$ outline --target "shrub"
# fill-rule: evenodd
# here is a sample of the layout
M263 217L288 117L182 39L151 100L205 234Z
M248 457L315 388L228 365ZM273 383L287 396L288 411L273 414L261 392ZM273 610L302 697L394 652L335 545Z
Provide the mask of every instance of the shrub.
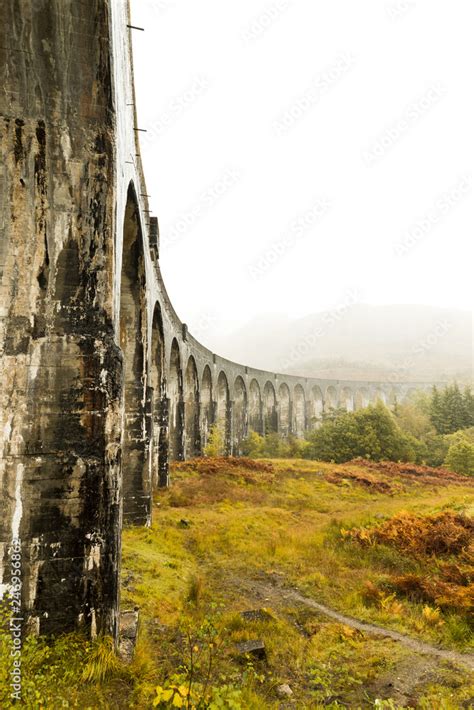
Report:
M444 463L449 469L457 473L473 476L474 474L474 445L470 443L467 439L459 437L456 442L455 440L450 446Z
M221 426L216 424L211 427L208 441L204 449L204 455L207 457L214 457L223 456L225 452L224 434Z
M332 420L325 420L320 428L307 435L308 443L305 453L306 458L342 463L357 457L363 457L377 461L384 459L411 461L415 460L415 452L412 443L412 438L402 432L394 417L381 402L376 405L354 412L347 412Z
M243 440L241 445L242 453L245 457L256 458L263 456L263 447L264 441L262 436L256 432L251 430L247 438Z
M254 458L264 457L269 458L302 458L308 445L306 441L291 435L286 439L276 432L271 432L263 436L254 431L250 431L249 436L241 443L242 455Z
M438 514L422 516L402 511L377 527L369 528L357 528L343 532L343 536L354 540L365 546L380 543L394 547L413 556L422 555L445 555L460 554L469 544L472 540L474 531L474 521L463 515L447 511Z

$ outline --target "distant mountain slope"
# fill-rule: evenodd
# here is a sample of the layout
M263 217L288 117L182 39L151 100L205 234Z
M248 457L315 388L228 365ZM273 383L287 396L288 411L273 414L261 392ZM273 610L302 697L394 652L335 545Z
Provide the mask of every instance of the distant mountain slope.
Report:
M319 313L300 319L291 320L286 316L257 317L219 343L219 350L223 355L256 367L297 374L350 379L395 379L440 380L456 378L467 382L472 376L472 319L470 313L458 310L416 305L400 305L376 306L357 304L338 310Z

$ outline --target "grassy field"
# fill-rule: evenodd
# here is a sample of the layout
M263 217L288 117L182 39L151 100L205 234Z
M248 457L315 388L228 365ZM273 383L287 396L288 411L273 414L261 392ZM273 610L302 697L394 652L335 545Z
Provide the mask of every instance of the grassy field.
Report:
M416 652L379 634L365 634L328 618L291 597L293 590L343 613L449 649L468 651L472 636L468 613L472 610L471 562L463 551L473 534L467 522L474 509L474 481L419 468L353 463L339 466L307 461L248 462L240 460L199 460L174 465L172 488L157 495L154 523L152 529L128 529L124 535L123 606L140 605L143 621L142 645L156 648L160 684L182 664L189 666L192 647L198 648L197 680L203 680L209 648L203 628L210 627L219 640L213 651L211 679L214 685L226 683L243 690L243 707L280 707L277 686L287 683L294 692L287 704L299 707L373 707L376 699L393 698L395 707L458 708L474 697L474 686L469 684L469 673L454 665ZM409 530L417 541L424 535L417 516L433 516L439 530L427 530L429 541L437 534L441 547L434 551L403 540L366 540L370 528L381 528L401 511L407 511L398 528ZM263 640L266 646L266 661L240 657L235 644L248 640ZM264 609L249 620L241 612ZM437 588L442 588L445 597L436 598ZM413 583L407 590L399 580Z
M200 459L173 465L171 488L156 494L152 528L127 528L123 534L122 609L140 607L140 635L133 663L118 662L106 640L91 644L78 637L66 637L49 650L40 642L27 653L27 667L34 679L28 687L29 707L132 708L204 707L217 708L418 708L444 710L474 707L474 683L465 659L472 650L473 567L472 550L474 480L433 469L358 461L342 465L296 460L251 461L242 459ZM456 654L448 660L385 636L383 629L393 630L437 648L450 649ZM314 602L352 618L346 621L329 617ZM265 648L249 654L239 644L259 641ZM353 628L351 619L361 620L384 629ZM290 687L292 695L284 695L284 684Z

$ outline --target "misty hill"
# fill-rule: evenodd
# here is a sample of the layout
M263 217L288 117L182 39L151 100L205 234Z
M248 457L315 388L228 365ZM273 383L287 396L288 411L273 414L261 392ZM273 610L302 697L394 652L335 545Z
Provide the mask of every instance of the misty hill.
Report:
M319 313L299 319L291 319L286 316L259 316L221 340L218 351L223 355L255 367L277 371L310 376L350 379L442 380L458 379L461 383L472 379L472 321L470 313L459 310L419 305L399 305L377 306L357 304L336 310Z

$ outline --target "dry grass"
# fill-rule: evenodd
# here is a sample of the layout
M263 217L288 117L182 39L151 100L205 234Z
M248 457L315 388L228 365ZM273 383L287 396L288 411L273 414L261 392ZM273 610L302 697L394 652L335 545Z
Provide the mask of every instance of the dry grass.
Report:
M360 458L351 461L343 466L357 465L359 467L388 476L392 479L401 479L406 485L416 481L430 486L435 485L439 485L446 486L451 485L470 486L474 487L474 480L446 469L408 463L397 463L389 461L375 462Z
M468 649L470 632L463 602L441 603L440 598L402 590L402 578L436 579L449 585L466 577L459 555L460 536L442 557L423 553L413 556L409 550L382 541L361 545L355 536L344 541L340 530L391 529L389 522L403 511L421 520L442 514L437 529L458 526L457 517L464 521L474 502L472 481L458 476L440 485L431 472L427 478L377 464L378 469L358 461L340 466L312 461L279 460L199 459L172 465L172 488L158 492L152 530L129 529L124 532L124 578L128 581L122 591L123 605L140 604L144 621L145 643L158 662L158 683L183 663L183 625L199 626L210 614L219 631L221 653L214 670L245 690L246 708L279 707L275 686L287 681L294 690L296 707L321 707L334 695L351 707L373 707L374 697L390 697L390 690L382 691L378 685L403 662L409 666L410 651L395 646L389 640L364 637L287 602L277 583L272 594L267 591L275 579L285 586L296 585L309 596L342 612L453 648ZM414 696L428 708L455 709L474 688L454 672L431 667L426 674L434 681L419 685ZM268 662L249 671L235 653L235 642L262 637L267 645ZM244 622L239 612L264 607L271 613L269 619Z
M366 583L363 592L363 597L369 604L374 602L379 604L384 597L383 589L388 589L414 602L433 603L438 609L433 614L437 620L436 626L442 626L444 622L439 616L439 609L457 613L467 618L474 608L474 521L466 516L446 511L438 514L421 516L402 512L378 526L341 531L344 540L354 542L364 547L382 545L393 547L417 561L420 565L421 571L404 574L392 574L388 580L381 580L378 587L370 582ZM425 606L422 614L426 622L430 620L429 607Z
M449 511L432 515L416 515L406 512L401 512L378 526L371 528L356 528L345 532L344 537L354 540L363 545L372 545L377 543L390 545L414 557L427 556L443 557L449 555L472 557L474 550L474 520L462 514L457 514Z

